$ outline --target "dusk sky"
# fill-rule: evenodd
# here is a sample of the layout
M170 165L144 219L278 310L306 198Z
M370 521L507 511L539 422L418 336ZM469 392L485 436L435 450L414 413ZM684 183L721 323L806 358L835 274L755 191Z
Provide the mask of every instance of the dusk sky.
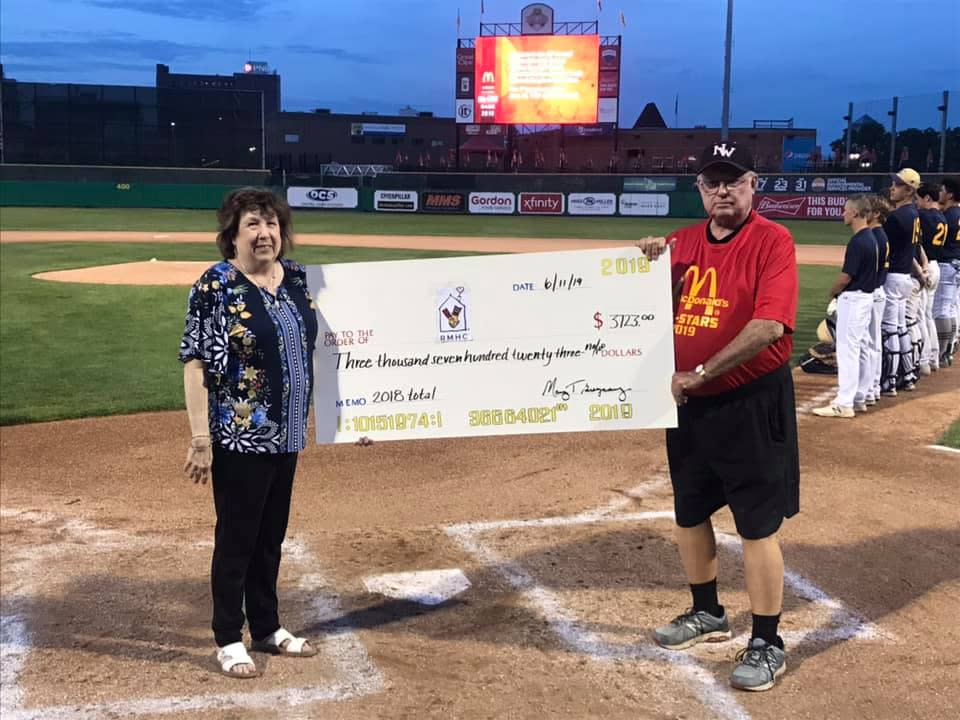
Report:
M281 74L284 111L329 107L335 112L377 111L388 115L407 105L446 116L453 116L456 20L459 7L462 38L478 34L481 0L278 0L269 4L253 0L3 0L0 4L0 56L7 76L22 81L154 85L155 62L168 63L172 72L233 74L248 59L266 61ZM855 109L883 120L893 95L906 96L902 123L939 127L936 93L952 89L950 125L960 125L960 1L900 0L735 0L732 126L750 126L755 119L794 119L797 127L816 127L823 145L839 135L848 100L865 101ZM674 124L674 98L679 93L679 126L720 125L725 0L605 0L599 13L596 0L554 0L557 21L600 20L600 34L623 36L621 125L630 127L647 101L656 102L669 126ZM525 1L485 0L485 22L517 22ZM622 28L618 18L622 10L628 24Z

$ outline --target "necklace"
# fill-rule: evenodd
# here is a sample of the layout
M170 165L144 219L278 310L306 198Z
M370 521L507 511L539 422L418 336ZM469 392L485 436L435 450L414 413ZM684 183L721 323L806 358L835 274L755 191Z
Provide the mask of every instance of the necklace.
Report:
M235 258L236 264L244 275L259 288L264 289L274 289L277 285L277 271L278 263L274 261L269 280L267 283L261 283L255 278L237 258Z

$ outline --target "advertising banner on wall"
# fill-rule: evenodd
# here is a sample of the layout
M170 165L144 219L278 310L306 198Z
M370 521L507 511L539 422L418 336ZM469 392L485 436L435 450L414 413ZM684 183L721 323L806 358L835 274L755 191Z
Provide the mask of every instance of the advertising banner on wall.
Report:
M422 194L421 211L426 212L451 213L459 213L464 211L466 207L466 197L464 193L454 192L445 192L425 191Z
M776 219L813 219L836 220L843 217L843 209L848 197L841 195L825 195L817 194L780 196L782 195L757 194L754 198L754 207L758 213L766 217Z
M619 96L619 71L601 71L599 74L599 97L604 98L615 98Z
M600 98L598 102L598 122L603 123L618 123L618 98Z
M563 134L567 137L612 137L614 133L614 124L581 125L563 125Z
M415 212L418 208L418 193L414 191L377 190L374 194L374 209L378 211L409 212Z
M351 135L362 136L403 136L406 132L406 125L402 123L351 123Z
M617 45L605 45L600 48L600 71L608 71L619 70L620 62L620 47Z
M635 193L622 193L619 199L619 211L621 215L632 216L666 216L669 212L670 202L669 195L665 194Z
M758 180L757 193L789 193L793 194L808 193L844 193L848 194L873 192L879 188L877 176L871 175L854 176L800 175L789 176L779 175L761 175Z
M469 124L474 122L474 101L471 99L456 99L456 122L459 124Z
M521 214L560 215L564 213L564 196L562 193L540 192L533 193L519 193L519 210Z
M632 176L630 177L625 177L623 183L623 191L628 192L671 192L677 190L677 178L664 176L646 177L640 177Z
M350 209L355 209L358 205L358 191L353 188L296 187L292 186L287 188L287 201L290 206L296 208Z
M795 137L784 137L782 143L782 171L787 172L803 172L809 168L815 144L815 138L809 136Z
M468 203L468 209L471 214L513 214L516 208L515 195L510 192L473 192L469 194Z
M474 48L457 48L456 53L456 68L458 73L465 72L473 72L475 60L475 52Z
M569 193L568 198L568 212L572 215L615 215L617 207L617 201L615 193Z

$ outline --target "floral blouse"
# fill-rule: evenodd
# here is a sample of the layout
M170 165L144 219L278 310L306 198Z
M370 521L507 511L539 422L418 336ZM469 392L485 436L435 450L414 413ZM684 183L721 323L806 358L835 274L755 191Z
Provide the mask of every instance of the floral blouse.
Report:
M302 451L306 444L306 428L313 382L312 358L318 331L314 302L307 288L305 268L296 262L281 258L284 276L275 296L260 288L229 262L223 261L207 269L190 291L184 332L179 355L182 363L198 358L204 363L209 397L209 427L212 441L229 450L250 453L285 453Z

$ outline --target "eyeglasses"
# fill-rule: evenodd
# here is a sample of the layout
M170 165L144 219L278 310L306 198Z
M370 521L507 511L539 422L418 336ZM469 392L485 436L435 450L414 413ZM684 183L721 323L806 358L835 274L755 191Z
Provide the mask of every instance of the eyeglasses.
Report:
M720 190L721 186L724 186L728 192L734 192L744 187L749 181L748 176L744 175L736 180L730 181L719 181L702 178L697 181L699 186L707 195L716 195Z

